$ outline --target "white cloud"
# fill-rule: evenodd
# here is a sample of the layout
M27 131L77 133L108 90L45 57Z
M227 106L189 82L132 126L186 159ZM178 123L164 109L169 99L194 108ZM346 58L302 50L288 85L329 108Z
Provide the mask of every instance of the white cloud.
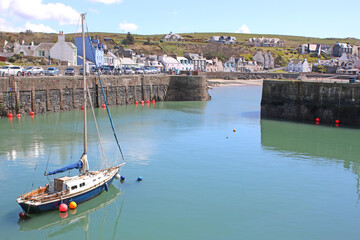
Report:
M119 24L120 29L125 32L132 32L137 30L138 28L138 26L136 24L132 23L127 23L125 20L124 22Z
M9 32L18 32L22 31L22 28L16 27L15 27L5 19L1 18L0 19L0 31Z
M20 27L14 27L12 23L7 21L6 19L0 18L0 31L9 32L19 32L23 31L30 30L34 32L39 32L56 33L56 31L50 27L42 24L33 24L29 22L27 22L24 26Z
M12 13L8 16L14 15L23 19L28 20L39 20L56 21L61 25L72 24L76 25L79 21L80 15L77 11L70 6L65 5L62 3L51 3L43 4L41 0L5 0L0 0L0 9L9 13Z
M56 33L56 31L50 27L48 26L46 26L42 24L33 24L29 22L27 22L24 27L25 27L25 30L31 30L33 32L41 32L52 33Z
M238 33L250 33L250 29L244 24L235 32Z
M123 1L121 0L89 0L92 2L97 2L107 4L120 3Z

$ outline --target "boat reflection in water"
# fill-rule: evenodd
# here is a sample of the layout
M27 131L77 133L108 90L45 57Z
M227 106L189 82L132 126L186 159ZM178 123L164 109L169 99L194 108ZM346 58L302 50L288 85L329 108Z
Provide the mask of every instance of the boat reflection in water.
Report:
M90 213L94 212L100 209L105 207L105 211L103 219L103 224L106 217L106 210L107 206L115 201L121 195L120 189L116 188L115 186L111 185L107 194L103 194L80 205L78 205L77 209L72 210L65 213L61 213L57 211L52 211L39 214L33 214L31 218L24 220L19 220L18 224L20 228L20 231L29 231L49 229L54 230L49 233L47 237L48 238L56 237L62 234L67 233L78 227L82 227L84 230L86 235L86 239L88 239L88 233L90 221ZM116 227L118 223L122 209L124 199L123 199L118 210L114 231L116 231Z

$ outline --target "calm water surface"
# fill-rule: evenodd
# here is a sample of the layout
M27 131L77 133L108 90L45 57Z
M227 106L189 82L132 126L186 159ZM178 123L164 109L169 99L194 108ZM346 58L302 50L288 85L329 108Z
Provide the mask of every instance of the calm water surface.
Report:
M127 162L121 173L127 178L124 184L117 182L106 192L94 199L79 205L76 214L69 213L65 220L55 211L35 216L25 221L18 221L18 214L21 210L15 200L21 194L46 183L47 179L43 174L48 164L48 170L79 160L82 152L82 111L66 112L15 119L11 122L7 119L0 119L0 219L1 239L206 239L360 239L360 204L359 178L360 130L280 121L260 120L261 87L249 87L224 87L211 90L212 101L206 102L174 102L158 103L154 106L122 106L110 108ZM105 112L97 108L96 114L109 164L117 164L120 159ZM89 160L91 169L103 168L105 163L97 162L101 155L93 120L89 119ZM142 183L135 182L139 175L144 179Z

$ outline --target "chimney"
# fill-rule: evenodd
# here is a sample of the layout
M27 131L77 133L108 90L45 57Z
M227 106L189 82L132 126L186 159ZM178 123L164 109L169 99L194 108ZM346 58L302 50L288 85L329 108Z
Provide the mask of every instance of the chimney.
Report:
M65 42L65 34L64 36L63 31L60 31L58 37L58 42Z

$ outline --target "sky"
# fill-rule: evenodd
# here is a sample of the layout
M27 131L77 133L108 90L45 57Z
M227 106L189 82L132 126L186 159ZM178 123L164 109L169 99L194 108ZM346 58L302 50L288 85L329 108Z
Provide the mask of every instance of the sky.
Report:
M252 1L232 0L221 1L217 0L183 0L179 1L171 0L0 0L0 31L17 32L28 30L35 32L42 32L55 33L61 31L65 33L81 33L80 13L85 13L89 32L101 32L143 34L165 34L170 32L179 33L210 32L245 33L288 35L327 38L334 37L339 38L354 37L360 39L360 0L347 0L345 3L333 0L306 0L298 1L272 0L256 0Z

